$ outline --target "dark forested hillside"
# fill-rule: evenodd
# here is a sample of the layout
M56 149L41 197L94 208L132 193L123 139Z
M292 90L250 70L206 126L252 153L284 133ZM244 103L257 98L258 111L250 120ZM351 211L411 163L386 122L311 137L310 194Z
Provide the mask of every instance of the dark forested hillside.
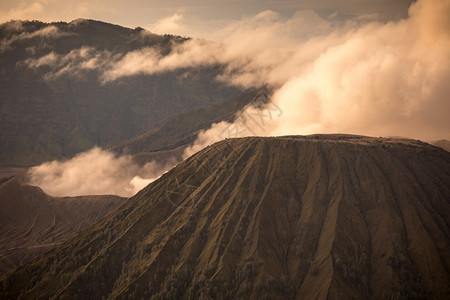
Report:
M450 154L446 151L418 141L339 135L317 135L270 138L249 138L225 140L204 149L180 164L124 203L119 209L86 232L52 252L0 278L0 298L13 299L21 295L29 299L49 298L80 299L180 299L225 299L236 298L263 299L448 299L450 295L450 204Z
M71 156L96 145L105 147L118 144L139 134L168 118L180 113L215 103L239 95L241 91L214 80L222 70L222 66L181 68L147 75L141 73L105 80L105 71L113 61L117 61L134 51L145 49L153 51L161 56L167 55L177 45L184 43L189 39L168 35L161 36L149 33L141 28L131 29L92 20L77 20L69 23L51 23L11 21L0 25L0 164L11 164L26 165L39 163L45 160Z

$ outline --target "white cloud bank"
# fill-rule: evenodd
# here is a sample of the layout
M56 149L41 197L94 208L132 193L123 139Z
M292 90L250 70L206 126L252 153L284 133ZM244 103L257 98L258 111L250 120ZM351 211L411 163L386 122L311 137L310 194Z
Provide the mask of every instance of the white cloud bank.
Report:
M179 13L176 13L172 15L164 18L149 26L149 29L153 32L159 34L179 34L181 30L183 27L182 21L183 17L183 15Z
M141 167L134 163L131 156L122 156L118 157L110 152L97 148L92 149L79 154L72 159L60 162L56 161L48 162L36 167L31 168L28 172L28 183L34 185L41 187L45 192L53 196L72 196L83 195L114 194L129 198L150 183L155 180L168 169L172 167L158 164L151 162Z
M45 79L50 80L64 75L81 77L85 71L102 69L108 66L111 61L114 61L115 57L108 51L97 51L91 47L84 46L80 48L72 50L67 54L64 55L55 53L53 51L39 58L30 58L24 61L23 64L28 67L34 69L46 66L50 67L52 69L45 75Z
M450 137L450 97L450 50L450 2L443 0L420 0L411 6L408 19L385 24L374 22L366 23L350 22L336 26L311 12L298 12L290 19L284 20L272 12L265 12L231 25L225 29L226 50L221 53L221 59L229 62L227 71L221 79L236 84L247 86L269 83L277 87L272 98L273 103L283 112L282 117L266 120L265 130L257 135L311 134L316 133L352 133L379 136L403 136L428 140ZM203 145L208 138L212 141L217 140L217 133L235 124L222 123L213 126L199 137L199 143ZM245 130L235 136L250 135Z

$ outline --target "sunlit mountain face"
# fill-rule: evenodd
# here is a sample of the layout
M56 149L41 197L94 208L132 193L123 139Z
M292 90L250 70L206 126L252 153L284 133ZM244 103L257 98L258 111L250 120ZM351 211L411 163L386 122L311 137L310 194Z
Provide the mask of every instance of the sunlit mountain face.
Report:
M389 298L449 298L449 195L450 85L450 2L445 0L391 1L210 1L198 0L187 3L143 1L116 2L96 1L92 3L18 0L0 2L0 144L0 272L10 272L0 276L0 298L224 298L372 299Z

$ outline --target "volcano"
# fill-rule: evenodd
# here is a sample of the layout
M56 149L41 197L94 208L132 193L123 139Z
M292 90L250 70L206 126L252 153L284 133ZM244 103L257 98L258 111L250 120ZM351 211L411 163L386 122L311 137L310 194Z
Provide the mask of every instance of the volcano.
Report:
M0 298L48 298L87 299L194 298L317 299L450 298L450 205L450 154L445 150L414 140L343 135L314 135L262 138L256 137L224 140L204 149L183 162L125 202L116 210L94 226L58 248L2 277L0 287Z

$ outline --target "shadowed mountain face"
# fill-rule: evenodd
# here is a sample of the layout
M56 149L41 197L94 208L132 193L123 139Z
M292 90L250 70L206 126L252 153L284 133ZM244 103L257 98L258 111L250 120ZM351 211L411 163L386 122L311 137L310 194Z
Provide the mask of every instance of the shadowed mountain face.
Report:
M122 203L126 199L113 195L69 197L59 198L48 196L40 188L24 184L19 176L7 180L4 178L0 183L0 274L12 269L17 266L31 260L37 256L54 248L58 245L72 237L82 230L98 221Z
M102 297L123 299L148 298L229 298L368 299L429 297L444 299L450 295L450 231L450 155L446 151L418 141L335 135L319 135L305 137L251 138L226 140L208 147L186 160L151 184L94 227L56 250L2 278L0 296L14 298L21 294L31 299L52 297L59 298L97 299Z
M54 159L72 156L95 146L108 147L125 141L180 113L207 106L239 95L241 90L217 81L216 77L223 71L223 66L181 68L148 75L141 74L105 79L105 74L114 64L134 51L149 51L163 57L168 54L176 47L185 43L189 39L173 36L152 34L139 28L131 29L92 20L80 20L69 23L11 22L0 24L0 164L31 165Z

